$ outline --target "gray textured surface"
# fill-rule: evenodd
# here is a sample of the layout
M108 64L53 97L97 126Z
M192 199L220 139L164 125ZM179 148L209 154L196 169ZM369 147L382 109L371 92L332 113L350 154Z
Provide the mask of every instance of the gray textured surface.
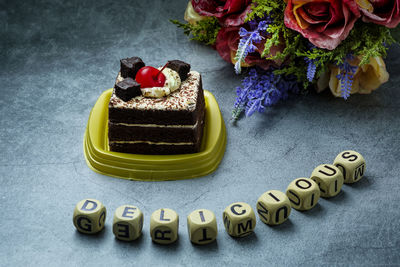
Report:
M221 60L214 50L187 40L167 19L182 18L187 1L74 1L1 1L0 6L1 66L0 127L0 194L1 198L0 265L147 265L151 263L162 265L246 265L311 265L334 264L353 265L400 264L400 229L398 204L400 200L399 163L400 131L399 47L392 49L387 60L392 79L372 95L351 97L347 102L331 97L329 93L308 96L289 101L263 115L240 121L236 127L227 123L228 143L224 160L216 172L204 178L172 182L132 182L96 174L87 167L83 157L82 140L89 112L102 91L113 86L120 58L136 55L141 56L147 64L158 65L167 60L177 58L185 60L203 74L204 86L216 96L226 122L229 118L235 90L241 79L234 75L233 68ZM308 212L293 211L288 222L278 227L268 227L258 220L254 235L241 239L233 239L224 232L221 216L223 209L232 202L243 201L254 206L259 195L269 189L283 190L295 178L309 175L316 165L332 162L338 152L345 149L356 149L367 159L367 176L353 186L345 185L340 195L330 200L322 199L314 209ZM96 237L78 234L72 223L72 213L75 203L86 197L100 199L109 210L105 230ZM111 231L112 215L117 206L128 203L138 205L145 214L144 235L138 242L130 243L116 242ZM191 211L201 207L211 209L217 214L219 230L218 242L202 248L189 243L186 227L186 217ZM159 246L152 243L149 236L149 220L151 212L160 207L174 208L180 215L180 239L175 245Z

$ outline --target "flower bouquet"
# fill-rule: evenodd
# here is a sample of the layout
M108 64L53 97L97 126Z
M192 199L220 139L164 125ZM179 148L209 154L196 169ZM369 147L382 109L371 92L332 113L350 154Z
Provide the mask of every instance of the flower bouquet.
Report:
M193 0L188 3L184 16L187 23L171 20L175 24L184 29L184 33L193 39L212 46L224 60L234 65L235 73L240 74L244 68L247 75L236 91L237 96L232 116L236 120L243 112L247 116L260 112L286 98L291 94L297 94L314 88L319 92L329 87L334 96L346 99L353 93L366 94L370 93L388 80L389 76L383 60L390 45L399 41L399 33L396 28L400 21L400 0L222 0Z

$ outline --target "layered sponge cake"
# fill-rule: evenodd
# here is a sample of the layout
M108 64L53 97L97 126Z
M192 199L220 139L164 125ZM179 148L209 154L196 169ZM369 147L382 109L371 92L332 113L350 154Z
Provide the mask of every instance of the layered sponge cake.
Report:
M139 58L135 57L121 60L121 69L118 75L109 104L109 119L108 128L109 146L111 151L139 154L182 154L199 152L203 133L205 113L205 104L200 72L190 71L190 64L177 60L170 61L162 68L145 67L143 61Z

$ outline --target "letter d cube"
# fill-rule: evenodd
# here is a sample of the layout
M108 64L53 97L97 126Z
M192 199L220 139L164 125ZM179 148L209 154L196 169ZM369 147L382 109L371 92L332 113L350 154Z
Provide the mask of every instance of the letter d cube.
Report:
M73 217L73 222L78 231L82 233L89 234L93 234L97 233L103 229L105 224L106 214L106 209L104 205L99 201L95 199L86 199L79 201L74 210Z

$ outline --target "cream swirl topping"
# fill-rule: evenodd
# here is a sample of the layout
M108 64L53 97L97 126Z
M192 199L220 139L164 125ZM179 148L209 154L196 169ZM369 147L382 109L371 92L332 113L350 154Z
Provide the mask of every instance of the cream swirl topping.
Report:
M168 95L176 90L180 88L181 82L181 80L179 74L175 71L167 67L161 72L165 75L166 79L165 83L163 87L159 87L141 88L142 93L144 97L160 98ZM157 69L161 70L163 68L161 67Z

